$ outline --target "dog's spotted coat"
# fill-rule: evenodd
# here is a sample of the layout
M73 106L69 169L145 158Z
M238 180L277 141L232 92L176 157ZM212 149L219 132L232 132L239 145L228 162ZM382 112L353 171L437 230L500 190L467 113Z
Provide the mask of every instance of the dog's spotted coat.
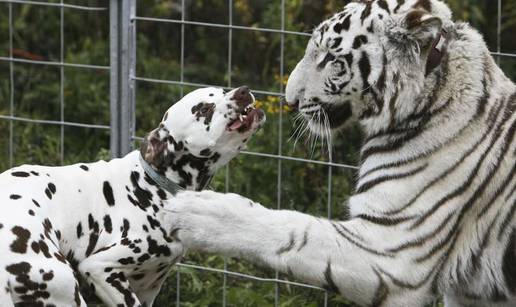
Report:
M7 171L0 175L0 298L0 306L85 306L77 279L83 278L92 291L108 306L151 306L170 268L182 255L184 249L175 236L177 229L165 222L164 217L172 213L164 208L164 201L174 196L157 185L144 171L139 160L139 154L160 173L188 190L200 190L206 185L215 171L234 157L264 121L263 112L249 107L254 99L245 86L225 94L221 89L211 88L201 89L190 93L168 110L159 126L148 135L140 151L135 151L120 159L59 167L24 165Z

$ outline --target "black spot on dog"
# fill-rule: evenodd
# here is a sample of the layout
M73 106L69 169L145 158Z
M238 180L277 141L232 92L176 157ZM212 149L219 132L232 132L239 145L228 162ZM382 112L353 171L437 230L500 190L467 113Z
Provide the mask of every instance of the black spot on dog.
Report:
M110 284L111 286L122 294L123 294L126 306L134 306L135 302L135 300L132 295L133 295L132 291L131 291L124 286L124 284L127 284L127 279L124 274L120 272L116 273L117 272L112 272L108 278L106 278L106 282Z
M45 191L46 196L50 199L52 199L53 195L56 191L56 188L54 184L53 183L49 183L46 188Z
M12 243L10 246L12 251L16 253L25 254L27 250L28 241L31 235L30 231L26 229L19 226L14 226L11 231L17 237Z
M12 172L11 175L15 177L29 177L30 175L29 173L21 171L15 171L17 172Z
M121 264L124 265L133 264L135 263L133 257L127 257L123 258L121 258L117 261Z
M124 238L127 237L128 233L128 231L130 228L130 224L128 220L127 219L123 219L122 233L122 237Z
M163 189L159 189L158 188L157 193L161 200L166 200L167 198L167 196L164 190Z
M208 148L201 150L200 153L201 156L211 156L212 153L210 149Z
M83 164L79 166L79 167L85 171L89 171L89 170L88 166L87 166Z
M108 233L112 233L112 223L111 219L109 215L105 215L103 219L104 224L104 228Z
M32 200L33 204L38 207L40 207L39 203L35 200L33 198Z
M17 263L6 266L6 271L10 273L12 275L16 276L18 281L26 282L30 282L30 280L28 274L29 273L31 269L31 265L27 262L22 262ZM30 288L34 288L36 287L32 287Z
M197 121L199 121L201 117L204 117L204 123L205 125L209 125L211 123L215 108L215 104L213 103L212 103L201 102L196 105L192 107L191 111L195 116Z
M142 255L136 260L140 263L139 264L143 263L147 260L150 259L150 255L146 253Z
M152 255L154 255L158 257L162 255L165 256L170 256L171 252L168 246L166 245L159 245L157 241L148 236L147 238L148 248L148 253Z
M29 172L35 176L39 176L39 173L34 171L31 171Z
M56 187L53 183L49 183L48 186L48 187L52 194L55 194L56 192Z
M88 222L90 231L89 242L86 251L86 256L90 256L93 251L95 247L99 237L99 227L98 222L95 221L91 213L88 217Z
M108 203L109 206L114 206L115 202L112 188L109 182L108 181L104 181L103 186L103 193L107 203Z
M37 241L33 241L31 244L31 247L33 251L37 254L39 254L40 250L40 247L38 242Z
M45 192L46 196L50 199L52 199L52 195L49 189L47 188L46 187Z
M133 171L130 176L131 182L133 186L133 192L134 196L138 199L135 201L134 199L130 198L128 199L134 204L138 206L144 210L150 206L151 206L152 197L153 197L152 193L149 191L140 187L138 183L140 177L140 173Z
M29 209L28 212L29 215L34 216L35 214L35 212L31 209Z
M21 197L20 195L16 194L11 194L10 197L10 199L15 200L20 199Z
M78 239L83 236L82 224L80 221L77 225L76 230L77 237Z
M66 258L60 253L55 252L53 255L55 259L65 264L67 264Z
M3 227L3 224L1 222L0 224L0 229L4 228Z
M45 281L49 281L53 279L54 278L54 274L52 270L43 274L42 279Z
M147 219L152 229L159 228L161 226L158 220L154 219L152 216L148 215L147 214Z

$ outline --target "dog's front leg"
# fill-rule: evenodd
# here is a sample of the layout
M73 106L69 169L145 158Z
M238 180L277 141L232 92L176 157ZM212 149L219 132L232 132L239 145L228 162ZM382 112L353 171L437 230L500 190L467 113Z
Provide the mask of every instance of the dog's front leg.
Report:
M108 306L128 306L142 306L137 296L131 288L126 271L127 267L122 267L119 262L114 262L113 259L120 259L113 257L116 252L116 247L106 251L92 255L81 262L78 267L80 274L85 278L87 282L94 290L96 295Z

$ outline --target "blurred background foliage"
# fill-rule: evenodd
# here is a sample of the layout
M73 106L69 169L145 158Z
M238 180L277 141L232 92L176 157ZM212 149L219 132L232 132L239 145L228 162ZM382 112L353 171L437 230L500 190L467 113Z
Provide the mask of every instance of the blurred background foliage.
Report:
M232 30L231 67L228 67L229 30L193 25L184 25L184 81L230 87L245 84L255 90L282 92L289 73L303 54L308 37L295 35L284 35L284 76L281 75L281 35L276 33L242 30ZM217 175L213 183L214 190L240 193L269 207L279 207L337 219L346 217L345 201L349 197L354 181L353 169L282 160L280 167L276 159L242 154ZM319 306L327 300L329 306L353 306L343 298L330 293L326 298L323 291L270 282L261 282L219 273L182 267L173 269L156 302L156 306L173 306L178 299L182 306L221 306L224 290L227 306ZM61 135L60 126L14 122L13 164L17 165L25 163L55 165L109 158L109 130L69 127L63 128L64 156L60 155ZM56 66L14 63L14 89L11 94L9 63L0 59L0 115L10 115L10 94L14 100L14 116L39 119L60 120L60 68ZM29 5L13 3L13 56L20 58L48 61L60 61L60 8ZM181 80L181 24L137 21L137 76L162 80ZM109 71L65 67L63 84L64 120L73 122L109 125ZM95 12L64 9L64 62L109 65L109 11ZM491 50L516 54L516 0L502 0L501 34L499 43L497 37L497 3L491 0L447 0L456 18L469 22L483 33ZM293 114L285 107L280 118L279 97L267 95L256 95L259 103L268 115L267 125L251 142L248 151L327 161L328 152L321 148L311 152L310 145L302 140L295 147L290 138L293 132ZM137 81L136 136L142 136L158 124L165 110L193 87ZM285 30L310 32L320 21L341 9L347 1L339 0L285 0ZM233 0L233 25L279 29L281 25L281 0ZM229 24L228 0L185 0L185 20ZM212 256L191 253L183 261L219 269L227 269L266 278L276 278L275 273L244 262ZM333 162L356 165L361 136L357 126L350 126L338 134L334 142ZM138 0L137 16L181 19L181 0ZM8 4L0 1L0 57L9 57L9 41ZM0 171L9 168L9 121L0 120ZM498 60L501 68L516 81L516 58L502 57ZM106 0L74 0L67 3L92 6L106 6ZM280 301L274 302L276 290ZM279 278L290 279L280 273Z

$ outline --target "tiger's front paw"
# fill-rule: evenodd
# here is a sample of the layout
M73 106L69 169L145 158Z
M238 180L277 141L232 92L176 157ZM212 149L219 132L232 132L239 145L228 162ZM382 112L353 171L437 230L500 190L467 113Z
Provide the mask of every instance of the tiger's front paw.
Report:
M245 236L249 231L247 228L255 215L256 211L267 210L260 205L236 194L226 194L210 191L196 192L186 191L177 194L175 198L171 199L166 206L166 217L163 217L172 231L181 242L187 248L212 252L218 252L226 249L237 242L245 240Z

